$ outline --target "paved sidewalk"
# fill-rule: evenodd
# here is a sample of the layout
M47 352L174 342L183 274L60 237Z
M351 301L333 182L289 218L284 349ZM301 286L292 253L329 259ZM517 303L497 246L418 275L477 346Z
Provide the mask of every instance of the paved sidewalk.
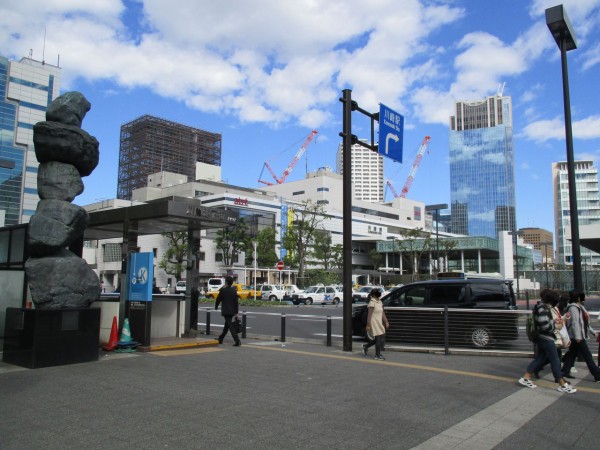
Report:
M356 342L354 352L344 352L338 348L306 344L246 340L236 349L228 337L224 344L131 354L103 353L98 362L31 370L0 363L0 399L3 415L0 425L0 449L67 448L106 449L157 448L256 449L359 449L464 448L535 449L596 448L600 439L600 388L579 362L576 382L579 391L572 395L558 393L547 375L537 389L522 388L515 383L529 361L525 359L385 352L386 361L376 361L359 353L360 344Z

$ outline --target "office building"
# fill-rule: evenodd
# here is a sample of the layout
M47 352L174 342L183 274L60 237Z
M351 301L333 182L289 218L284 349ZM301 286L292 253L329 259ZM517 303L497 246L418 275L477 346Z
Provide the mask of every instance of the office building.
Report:
M351 149L351 179L355 199L376 203L382 203L384 200L384 178L383 157L379 154L358 144L354 144ZM337 169L338 174L343 175L343 143L339 143L336 159Z
M3 225L14 225L28 222L36 210L39 199L37 188L38 163L33 144L33 125L41 121L45 121L45 113L50 103L59 95L60 77L60 67L23 57L20 61L11 61L0 55L0 222L4 216Z
M587 266L592 265L596 266L600 265L600 254L586 248L584 243L588 234L593 235L600 227L600 201L598 169L594 167L593 161L589 160L574 161L577 203L581 248L582 265ZM554 197L555 230L557 245L557 264L572 264L572 253L570 223L570 207L567 162L557 162L552 165Z
M505 230L515 230L515 195L513 134L511 97L503 96L499 94L480 101L471 102L457 101L454 106L454 115L450 117L449 143L452 233L498 238L498 232Z
M540 228L522 228L518 230L520 236L524 243L532 245L535 250L539 250L542 256L542 263L547 263L552 264L554 260L554 253L553 236L550 231Z
M221 134L205 131L148 115L145 115L121 126L117 198L129 200L134 189L147 186L147 176L160 172L170 172L185 175L188 181L196 180L197 162L221 167Z

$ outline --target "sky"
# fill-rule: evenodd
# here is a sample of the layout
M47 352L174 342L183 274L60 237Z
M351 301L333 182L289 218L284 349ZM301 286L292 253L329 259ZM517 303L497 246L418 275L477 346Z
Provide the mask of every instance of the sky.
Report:
M222 179L229 184L252 188L263 186L258 179L269 180L265 162L280 176L313 128L318 135L286 180L301 180L308 171L327 166L334 169L342 124L342 89L352 89L352 97L362 109L377 113L381 102L405 116L403 164L385 159L385 176L400 193L424 136L432 138L406 197L429 204L450 203L448 139L449 118L455 101L477 101L501 91L513 101L517 227L540 227L554 232L551 164L566 159L560 52L545 23L544 9L557 5L558 0L234 0L218 2L211 0L102 0L3 0L0 4L0 55L16 60L26 56L62 67L61 92L80 90L93 105L81 126L100 141L100 164L84 181L85 191L74 202L81 205L116 197L120 126L145 114L222 134ZM575 159L593 160L597 168L600 164L600 0L562 0L577 36L578 48L568 53L569 76ZM359 113L353 113L353 133L360 138L370 137L370 123ZM386 201L394 195L386 188Z

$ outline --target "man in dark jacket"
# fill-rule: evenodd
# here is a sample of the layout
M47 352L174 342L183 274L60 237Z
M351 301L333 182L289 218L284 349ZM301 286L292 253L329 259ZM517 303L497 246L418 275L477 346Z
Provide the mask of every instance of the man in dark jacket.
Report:
M219 304L222 303L221 314L225 321L224 327L222 332L218 339L220 345L229 330L235 342L233 346L240 346L241 342L232 324L233 317L237 315L239 307L237 290L232 287L233 279L231 276L227 276L225 280L225 285L220 290L215 303L215 309L218 309Z

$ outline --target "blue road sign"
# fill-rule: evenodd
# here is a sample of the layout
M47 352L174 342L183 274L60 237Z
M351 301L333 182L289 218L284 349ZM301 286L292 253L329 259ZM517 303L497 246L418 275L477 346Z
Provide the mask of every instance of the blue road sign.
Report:
M402 163L404 117L400 114L380 103L379 128L379 154L385 156Z

